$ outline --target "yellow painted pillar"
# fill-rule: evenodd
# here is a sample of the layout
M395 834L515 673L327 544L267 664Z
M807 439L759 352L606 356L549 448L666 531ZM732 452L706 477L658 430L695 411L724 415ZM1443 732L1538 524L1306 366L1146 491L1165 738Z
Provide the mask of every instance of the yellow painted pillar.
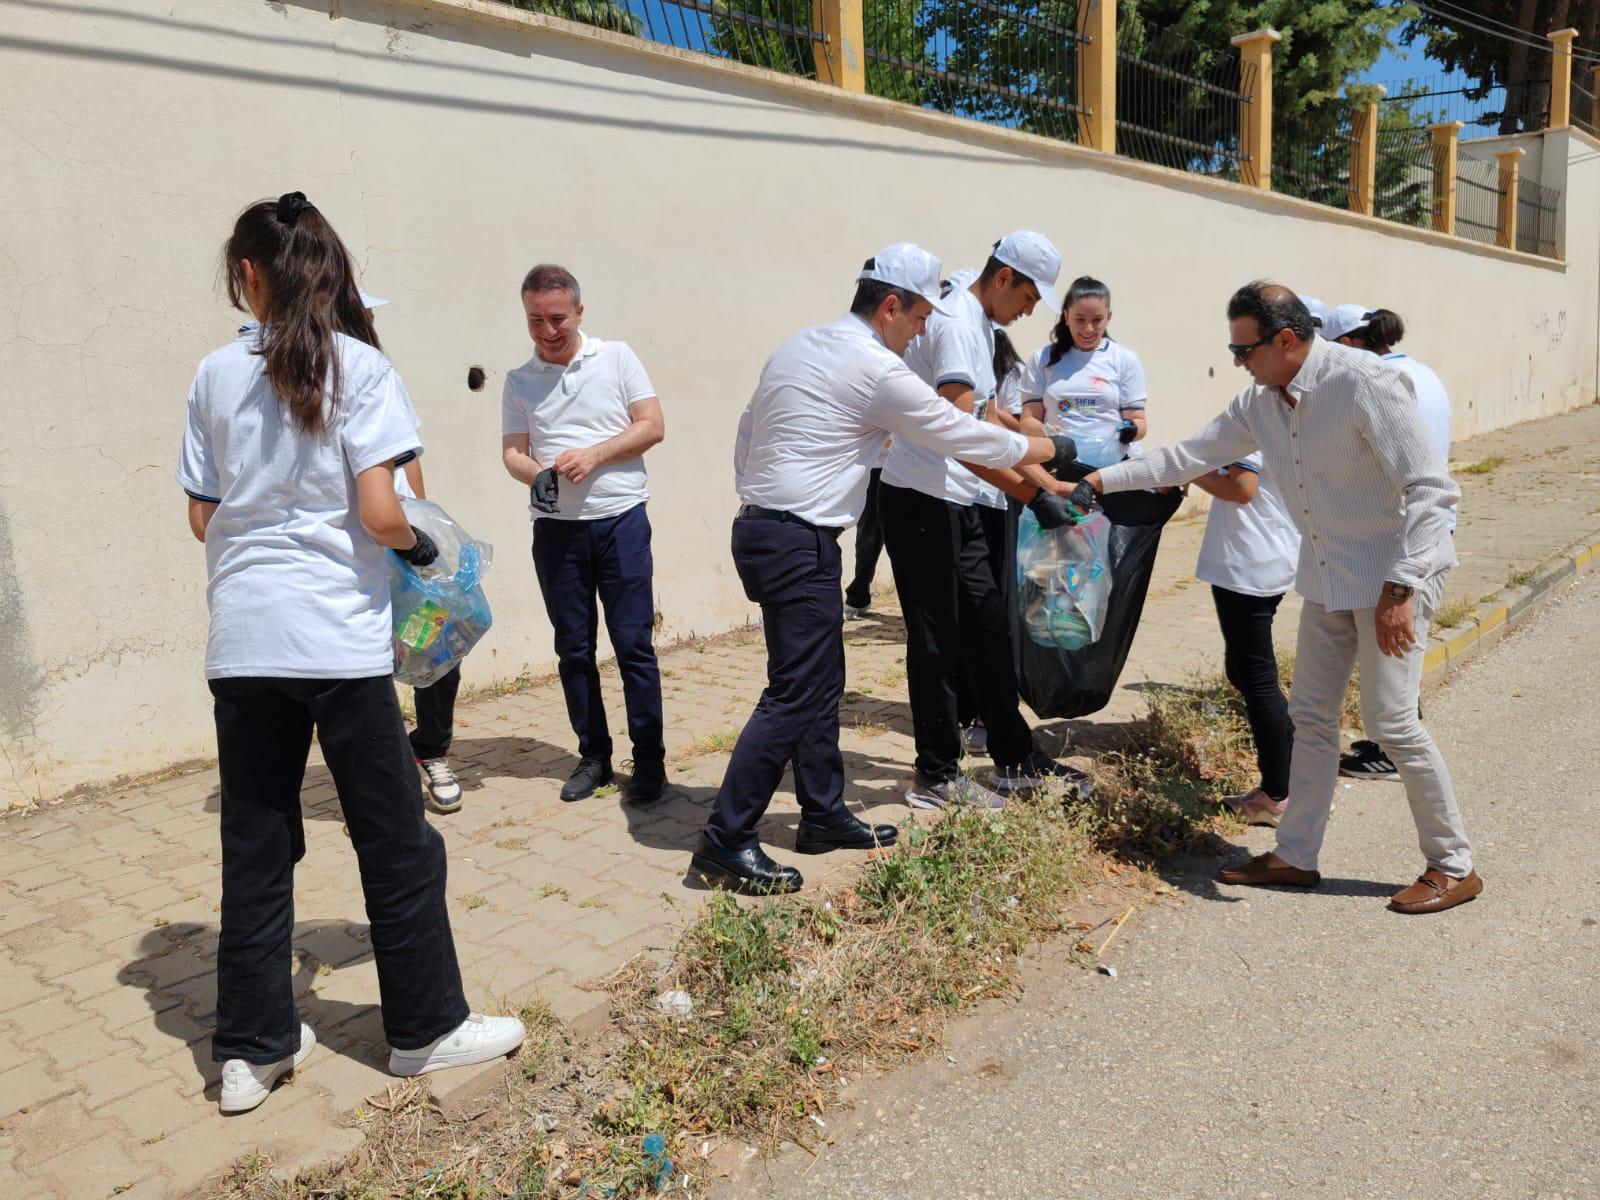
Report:
M813 0L813 26L823 34L823 43L813 45L818 80L854 92L866 92L865 43L862 0Z
M1356 121L1352 146L1350 171L1351 211L1375 216L1374 200L1376 181L1376 167L1379 118L1379 106L1376 98L1366 103Z
M1246 97L1240 107L1241 183L1271 191L1272 137L1272 88L1273 48L1282 35L1268 26L1230 39L1241 52L1241 91Z
M1496 153L1495 157L1499 165L1499 183L1500 195L1498 205L1497 225L1498 231L1497 244L1503 247L1515 249L1517 243L1518 227L1518 197L1520 174L1520 161L1527 151L1519 147Z
M1079 119L1080 143L1110 153L1116 152L1116 0L1080 0L1078 32L1087 40L1078 42L1077 105L1083 112Z
M1571 93L1573 53L1573 44L1579 33L1575 28L1567 28L1547 34L1552 46L1551 89L1548 128L1557 129L1569 127L1571 123Z
M1452 235L1456 234L1456 218L1459 133L1464 126L1462 121L1450 121L1429 126L1433 147L1433 230Z

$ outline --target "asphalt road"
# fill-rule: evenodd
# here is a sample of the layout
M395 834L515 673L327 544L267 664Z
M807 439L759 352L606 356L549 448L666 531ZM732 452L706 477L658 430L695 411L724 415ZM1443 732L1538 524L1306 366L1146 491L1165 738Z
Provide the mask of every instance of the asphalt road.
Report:
M973 1197L1218 1198L1600 1198L1600 804L1600 575L1594 575L1427 701L1427 723L1451 765L1486 889L1480 899L1443 915L1406 918L1386 911L1384 900L1423 868L1400 784L1361 783L1340 790L1321 864L1325 883L1312 894L1215 887L1212 859L1184 869L1180 902L1141 912L1108 955L1120 972L1115 980L1066 965L1045 971L1016 1007L984 1009L948 1055L869 1084L854 1111L838 1115L830 1130L839 1140L815 1162L797 1153L750 1171L724 1194L882 1200ZM1270 831L1253 829L1245 840L1252 852L1270 846Z

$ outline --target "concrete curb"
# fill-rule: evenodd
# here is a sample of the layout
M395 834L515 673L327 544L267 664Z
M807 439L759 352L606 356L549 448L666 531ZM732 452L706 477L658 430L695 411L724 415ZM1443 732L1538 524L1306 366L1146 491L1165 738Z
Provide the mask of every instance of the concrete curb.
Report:
M1534 579L1522 587L1501 589L1491 600L1478 604L1458 627L1429 634L1429 647L1425 656L1423 681L1427 685L1439 684L1460 665L1479 653L1486 651L1541 610L1556 593L1557 585L1571 580L1600 564L1600 528L1541 563L1534 572Z

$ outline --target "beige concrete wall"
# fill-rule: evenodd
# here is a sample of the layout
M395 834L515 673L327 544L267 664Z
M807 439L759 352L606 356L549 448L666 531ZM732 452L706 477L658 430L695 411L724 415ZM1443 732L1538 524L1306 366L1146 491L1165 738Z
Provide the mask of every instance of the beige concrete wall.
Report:
M1406 348L1437 367L1452 390L1462 435L1594 400L1596 230L1575 228L1567 238L1573 269L1449 245L1433 237L837 93L560 30L493 5L447 0L337 0L336 5L238 0L0 0L0 213L0 385L8 435L0 440L0 746L0 793L11 803L213 752L201 662L205 623L202 550L189 537L172 471L193 364L236 326L214 286L217 248L236 210L251 199L301 187L331 216L363 265L367 287L393 299L379 326L423 416L429 490L500 553L489 582L498 626L468 664L469 682L549 667L549 635L527 558L526 497L498 465L498 394L505 371L530 355L516 295L519 276L536 259L562 260L584 281L590 330L633 343L659 386L669 439L650 456L660 604L666 636L721 630L750 616L727 558L733 428L763 358L787 332L842 312L859 262L882 243L912 238L959 266L976 265L995 236L1024 225L1049 232L1075 272L1101 275L1116 292L1115 333L1144 357L1154 437L1182 436L1218 409L1241 383L1226 354L1222 303L1238 282L1269 274L1327 299L1389 305L1415 330ZM1573 212L1597 212L1594 148L1574 135ZM1026 352L1046 335L1043 314L1015 331ZM490 372L482 394L464 386L471 365Z

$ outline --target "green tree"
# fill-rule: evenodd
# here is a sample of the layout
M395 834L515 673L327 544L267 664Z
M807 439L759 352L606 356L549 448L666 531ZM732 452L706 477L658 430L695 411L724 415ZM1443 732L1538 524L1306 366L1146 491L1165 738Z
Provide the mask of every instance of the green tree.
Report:
M643 27L639 16L614 0L503 0L521 10L551 15L613 31L638 36L643 36Z

